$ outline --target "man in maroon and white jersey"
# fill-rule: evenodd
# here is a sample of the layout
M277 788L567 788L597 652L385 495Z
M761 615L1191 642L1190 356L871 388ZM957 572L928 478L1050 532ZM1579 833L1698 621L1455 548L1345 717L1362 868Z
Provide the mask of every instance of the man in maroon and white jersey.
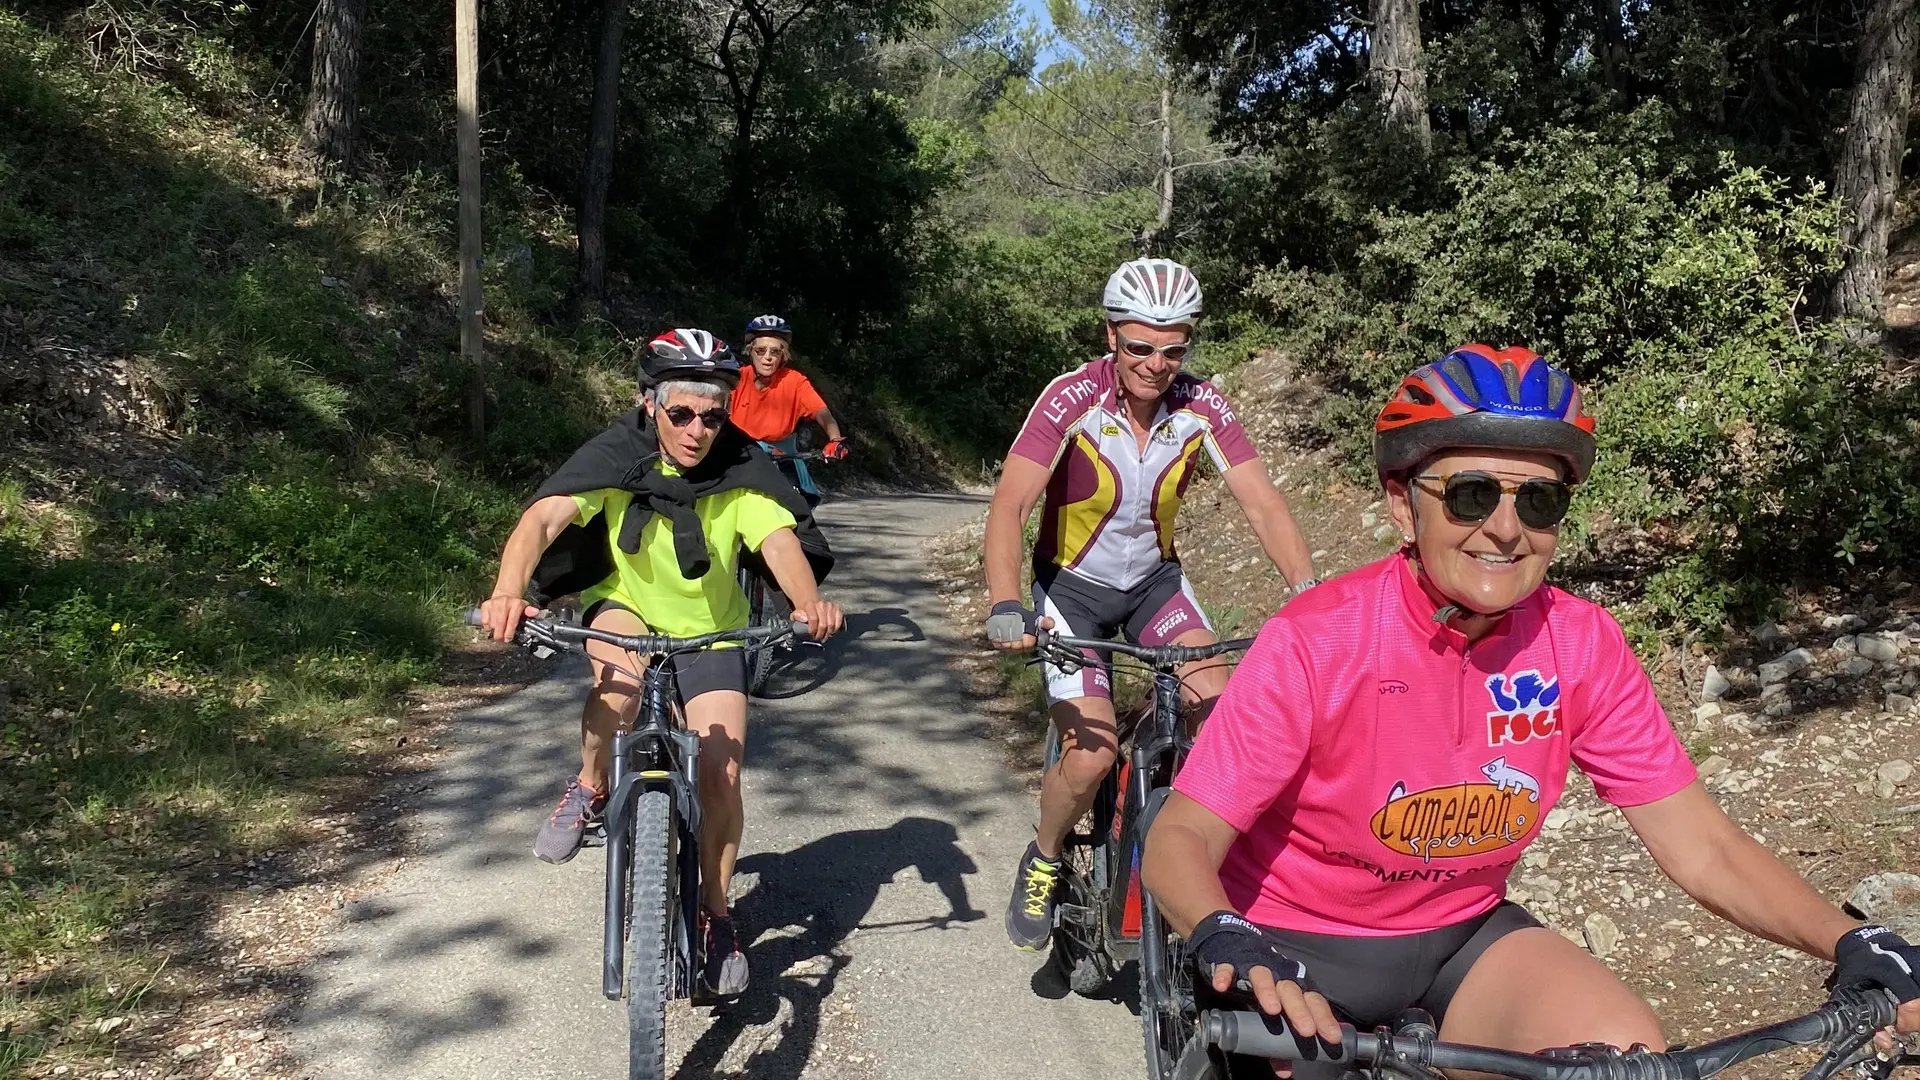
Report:
M1166 259L1139 259L1120 266L1104 289L1110 354L1057 378L1041 393L1007 456L988 516L984 559L993 607L987 635L1002 650L1031 650L1036 625L1077 637L1106 638L1121 632L1137 643L1199 645L1217 640L1179 565L1173 533L1175 518L1203 452L1239 502L1267 555L1296 590L1312 584L1310 551L1231 406L1213 384L1181 371L1201 308L1201 290L1188 268ZM1118 751L1109 672L1096 661L1072 673L1046 666L1050 715L1063 740L1059 763L1044 776L1037 838L1021 858L1006 919L1009 936L1020 947L1039 951L1049 941L1061 846L1071 825L1087 812ZM1034 553L1033 609L1019 599L1023 525L1044 493L1043 521ZM1216 698L1226 684L1227 666L1218 660L1196 664L1181 673L1186 691L1195 702Z

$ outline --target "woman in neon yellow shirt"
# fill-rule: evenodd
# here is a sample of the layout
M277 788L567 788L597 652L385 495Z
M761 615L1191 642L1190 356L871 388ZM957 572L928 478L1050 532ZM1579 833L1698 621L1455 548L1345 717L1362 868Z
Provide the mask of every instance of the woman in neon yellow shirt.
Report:
M759 553L794 606L792 618L822 640L844 624L839 607L820 598L814 572L796 534L797 517L780 499L785 482L726 422L726 402L740 369L731 351L705 331L681 329L654 338L643 362L643 377L652 383L640 414L622 420L651 435L637 460L578 467L603 441L584 447L525 510L506 545L492 597L482 606L486 626L497 640L511 640L520 620L539 612L522 598L555 541L567 534L573 561L611 564L603 579L581 590L586 625L614 633L689 636L746 626L749 608L736 583L735 562L742 547ZM734 997L747 989L748 970L728 908L728 887L745 820L739 780L747 715L747 675L742 649L718 648L676 659L675 684L688 727L700 735L701 877L705 945L701 977L715 996ZM619 667L628 659L611 645L588 643L594 681L583 713L582 766L534 841L537 857L557 864L571 859L605 800L613 735L638 706L640 685ZM563 477L601 475L613 463L621 484L576 490ZM728 434L727 456L715 455L716 440Z

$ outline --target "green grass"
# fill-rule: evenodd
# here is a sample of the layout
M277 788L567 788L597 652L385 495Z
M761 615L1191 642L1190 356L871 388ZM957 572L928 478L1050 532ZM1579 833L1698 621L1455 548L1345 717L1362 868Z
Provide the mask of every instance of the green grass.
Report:
M454 615L480 593L528 481L583 441L633 396L625 353L604 327L565 328L546 317L564 296L572 265L563 211L505 176L489 177L487 281L494 419L484 447L465 445L461 365L450 304L452 183L432 172L317 189L273 168L289 126L260 109L228 108L246 127L210 120L205 95L241 92L212 65L206 85L184 89L91 70L74 45L0 9L0 307L22 314L49 341L127 360L129 376L165 407L175 440L158 443L157 455L191 463L199 479L170 495L140 495L62 454L24 405L0 411L0 884L0 1080L105 1058L114 1041L92 1025L135 1008L174 1004L194 983L159 978L170 957L204 942L210 870L283 843L411 690L435 679Z
M424 485L357 489L296 458L250 467L202 496L165 505L104 500L89 506L29 507L17 482L0 489L0 676L8 684L0 757L8 797L0 806L0 953L10 970L29 973L0 989L0 1077L54 1046L65 1056L99 1050L89 1024L130 1006L161 965L159 943L194 938L207 912L189 899L195 861L272 848L283 829L315 807L319 781L342 770L406 690L433 678L452 611L473 593L486 566L482 548L512 514L512 503Z

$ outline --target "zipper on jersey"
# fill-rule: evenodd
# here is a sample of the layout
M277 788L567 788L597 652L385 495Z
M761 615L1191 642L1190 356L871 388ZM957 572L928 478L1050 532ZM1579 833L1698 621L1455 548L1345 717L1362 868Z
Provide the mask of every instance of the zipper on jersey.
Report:
M1456 750L1464 749L1470 725L1465 712L1466 693L1464 680L1470 664L1470 653L1473 643L1464 641L1463 635L1459 675L1456 679Z

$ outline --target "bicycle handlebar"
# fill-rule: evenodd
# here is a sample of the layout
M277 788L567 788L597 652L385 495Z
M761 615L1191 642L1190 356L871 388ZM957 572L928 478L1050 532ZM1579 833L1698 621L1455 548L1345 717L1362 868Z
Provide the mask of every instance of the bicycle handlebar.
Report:
M630 652L659 657L701 650L723 642L756 642L792 637L795 631L793 622L775 619L766 625L714 632L689 638L678 638L661 635L623 635L546 619L523 619L516 634L515 645L530 648L544 646L570 651L585 641L601 641ZM483 626L483 615L479 609L470 609L464 617L468 626Z
M1085 649L1105 653L1118 653L1135 658L1157 669L1171 667L1246 649L1253 643L1254 638L1242 638L1195 646L1142 646L1120 641L1104 639L1087 639L1055 634L1050 631L1040 630L1036 652L1056 652L1056 659L1069 659L1057 654L1061 651ZM1084 657L1073 654L1069 662L1085 663Z
M1825 1080L1847 1064L1853 1053L1894 1020L1896 1001L1886 990L1843 990L1814 1012L1692 1048L1659 1052L1640 1047L1625 1051L1595 1043L1534 1053L1439 1042L1422 1036L1360 1031L1343 1023L1339 1045L1297 1038L1282 1019L1251 1011L1207 1010L1200 1015L1198 1037L1225 1052L1278 1060L1343 1062L1366 1071L1389 1061L1432 1069L1480 1072L1524 1080L1704 1080L1740 1062L1789 1047L1829 1043L1830 1049L1802 1080ZM1920 1065L1920 1055L1904 1054L1894 1066Z
M828 458L822 450L788 451L776 445L761 441L757 445L776 461L785 460L793 460L817 463L833 463L835 459Z

